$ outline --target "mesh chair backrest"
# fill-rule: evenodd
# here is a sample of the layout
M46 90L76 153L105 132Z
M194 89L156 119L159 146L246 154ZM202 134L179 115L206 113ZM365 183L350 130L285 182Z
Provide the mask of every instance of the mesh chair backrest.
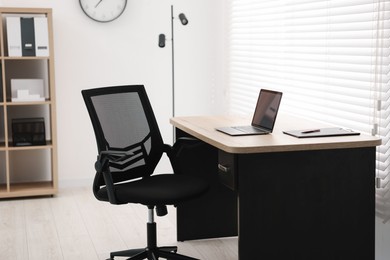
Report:
M116 163L111 161L110 166L114 182L119 182L146 176L151 175L162 156L164 144L151 106L144 87L141 85L127 86L109 87L85 90L82 91L83 96L93 125L99 153L103 151L120 152L126 154L126 160ZM99 185L104 185L103 179L98 181Z

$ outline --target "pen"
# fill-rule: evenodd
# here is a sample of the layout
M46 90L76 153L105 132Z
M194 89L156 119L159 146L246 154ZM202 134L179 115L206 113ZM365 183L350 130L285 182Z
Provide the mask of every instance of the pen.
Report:
M320 129L311 129L313 130L308 130L300 132L303 134L307 134L310 133L320 132Z

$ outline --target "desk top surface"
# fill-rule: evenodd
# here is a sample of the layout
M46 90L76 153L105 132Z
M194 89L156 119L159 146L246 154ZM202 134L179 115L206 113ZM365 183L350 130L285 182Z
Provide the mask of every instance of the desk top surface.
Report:
M381 144L381 138L363 134L354 136L348 136L305 138L297 138L284 134L283 131L289 130L323 128L332 126L317 122L285 114L279 114L275 126L273 133L265 135L237 136L230 136L215 130L216 127L240 125L250 125L250 119L244 117L224 116L200 116L178 117L172 118L170 121L173 126L217 148L229 153L236 153L240 154L247 153L278 152L330 149L352 148L365 147L373 147Z

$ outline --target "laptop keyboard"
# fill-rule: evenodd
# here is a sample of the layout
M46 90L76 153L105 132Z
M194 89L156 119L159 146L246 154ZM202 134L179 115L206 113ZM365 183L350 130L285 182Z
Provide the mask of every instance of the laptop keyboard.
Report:
M251 126L234 126L233 128L240 131L247 133L249 132L250 133L266 133L267 131Z

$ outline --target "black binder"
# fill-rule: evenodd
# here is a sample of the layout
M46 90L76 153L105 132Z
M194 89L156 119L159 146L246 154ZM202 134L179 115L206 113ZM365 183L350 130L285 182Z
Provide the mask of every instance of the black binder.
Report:
M21 26L21 31L22 51L22 56L34 56L36 55L35 50L35 43L34 22L34 18L30 17L32 18L21 17L21 22L20 20Z

